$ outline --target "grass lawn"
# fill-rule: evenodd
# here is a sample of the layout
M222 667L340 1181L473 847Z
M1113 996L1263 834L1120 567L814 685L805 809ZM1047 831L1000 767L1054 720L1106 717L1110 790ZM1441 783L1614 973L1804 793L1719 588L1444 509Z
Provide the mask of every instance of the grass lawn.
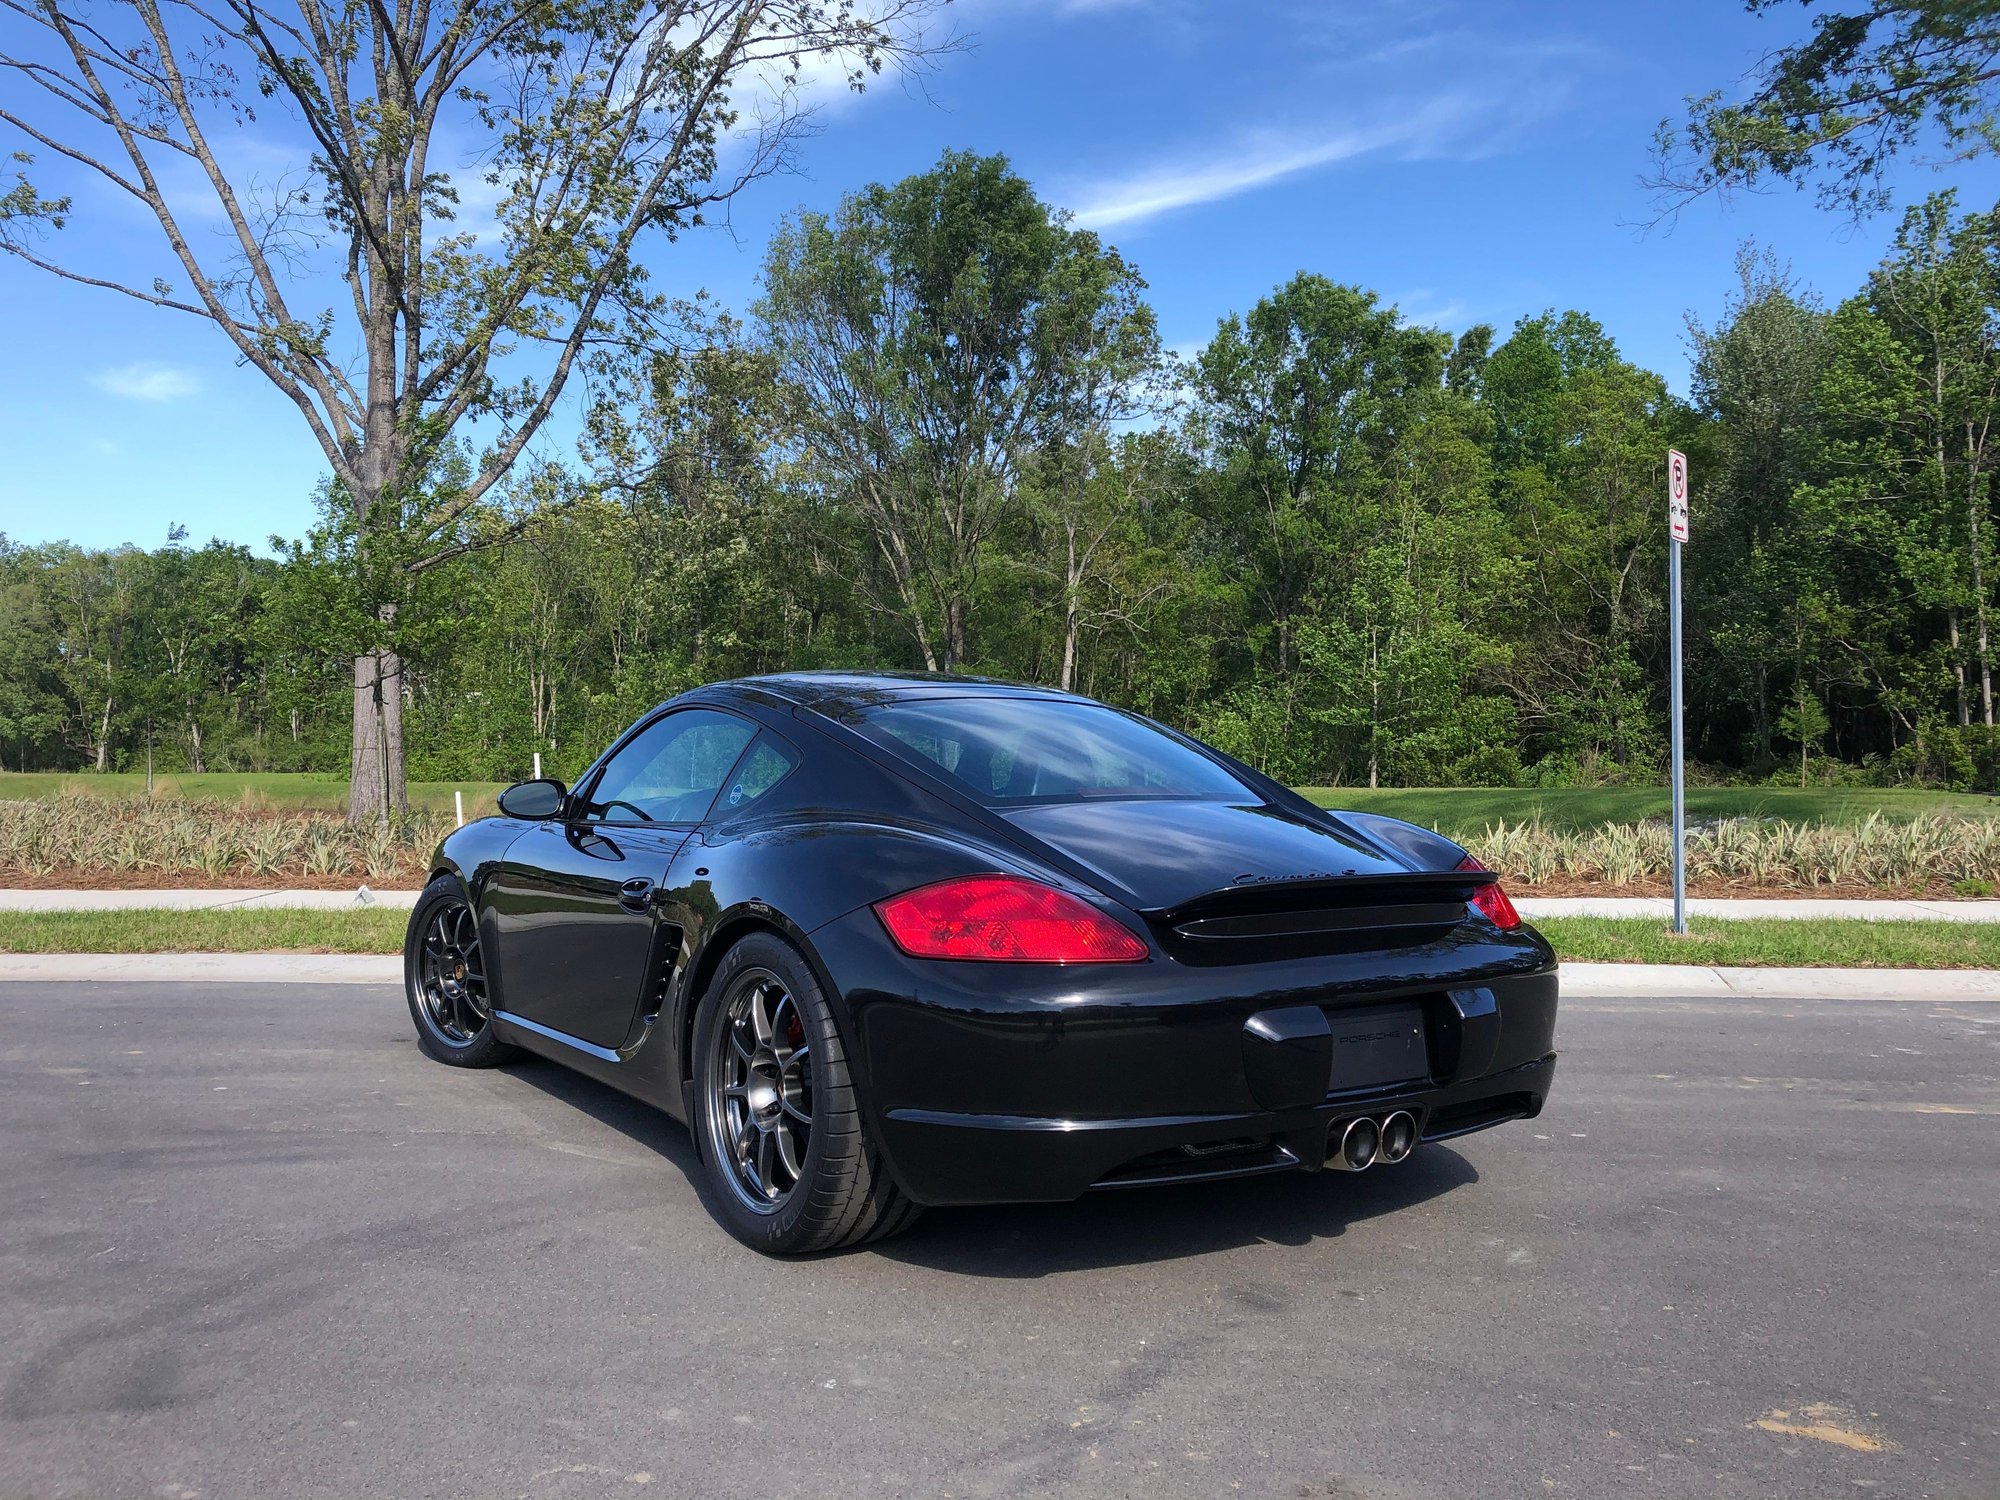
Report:
M1676 938L1654 919L1553 918L1536 923L1566 960L1806 967L2000 968L2000 924L1839 919L1698 920L1687 938ZM10 913L0 917L0 952L29 953L257 952L282 951L395 954L401 950L408 913L398 910L326 911L256 908L227 911L177 911L159 910Z
M1693 919L1687 936L1676 936L1660 920L1563 917L1534 922L1565 960L1746 966L1870 968L2000 968L2000 924L1935 921L1871 921L1852 919Z
M0 914L0 953L129 953L294 951L329 953L387 954L401 952L409 913L402 909L331 910L265 909L184 911L157 909L102 911L14 912Z
M1377 812L1459 835L1475 835L1503 820L1512 824L1538 820L1553 831L1571 831L1671 816L1668 789L1636 787L1525 789L1501 788L1305 788L1300 791L1320 806ZM1760 816L1823 824L1861 823L1871 812L1896 820L1942 812L1977 818L2000 817L2000 797L1910 789L1828 788L1693 788L1686 793L1690 821L1727 817Z
M217 799L232 805L285 810L346 810L349 785L346 775L310 773L211 773L198 775L160 773L154 777L156 796ZM140 798L146 794L145 773L78 773L0 772L0 800L51 798L68 789L113 798ZM503 783L473 782L411 782L407 788L413 809L443 812L452 811L454 790L464 791L467 818L490 813Z

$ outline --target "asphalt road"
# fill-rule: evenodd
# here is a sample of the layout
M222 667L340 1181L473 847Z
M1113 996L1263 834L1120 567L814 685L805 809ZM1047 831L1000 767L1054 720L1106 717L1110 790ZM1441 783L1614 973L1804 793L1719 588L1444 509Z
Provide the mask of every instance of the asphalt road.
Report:
M2000 1496L2000 1004L1625 1000L1570 1003L1557 1094L1544 1118L1420 1152L1400 1168L1099 1197L1075 1205L936 1213L901 1241L812 1263L771 1263L737 1248L700 1211L686 1136L662 1117L545 1063L471 1075L425 1062L397 993L367 986L0 985L0 1497L397 1497L1062 1495L1431 1497Z

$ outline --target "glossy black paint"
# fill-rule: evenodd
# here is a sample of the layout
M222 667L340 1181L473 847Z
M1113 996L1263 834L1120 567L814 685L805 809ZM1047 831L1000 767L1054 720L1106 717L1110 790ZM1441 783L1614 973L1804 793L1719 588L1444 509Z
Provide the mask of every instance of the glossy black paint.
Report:
M800 947L831 1000L870 1125L899 1184L920 1203L1068 1198L1091 1188L1319 1165L1328 1124L1360 1112L1412 1107L1430 1139L1538 1112L1554 1071L1555 955L1530 927L1502 933L1464 903L1468 887L1490 877L1448 873L1464 851L1431 832L1381 817L1330 814L1218 755L1254 792L1239 803L1127 800L984 807L951 780L881 751L843 722L859 708L903 695L1063 697L1050 691L958 678L802 674L711 685L660 706L619 741L681 707L723 708L781 739L798 764L760 797L687 826L587 826L561 817L481 819L446 838L434 866L460 879L479 917L501 1035L687 1118L691 1014L721 953L746 931L775 930ZM1154 954L1143 964L1066 967L911 960L889 941L870 903L922 884L987 870L1020 873L1066 888L1145 936ZM1312 1088L1313 1014L1404 998L1424 1014L1430 1075L1416 1084L1356 1093ZM1217 942L1214 935L1269 929L1293 935ZM575 785L576 806L615 745Z
M548 820L532 824L510 847L488 877L484 900L492 914L490 951L502 952L509 1009L529 1019L600 1046L615 1047L627 1036L659 962L659 944L673 935L663 931L655 911L656 893L666 884L674 857L690 837L690 830L591 826Z
M536 820L561 816L566 800L566 789L560 781L549 779L537 779L516 784L503 791L498 800L499 811L512 818Z

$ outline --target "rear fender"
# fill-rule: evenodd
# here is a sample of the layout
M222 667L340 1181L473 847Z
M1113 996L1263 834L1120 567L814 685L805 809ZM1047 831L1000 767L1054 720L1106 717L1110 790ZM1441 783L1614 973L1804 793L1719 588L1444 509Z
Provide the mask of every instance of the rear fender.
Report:
M807 958L849 1047L849 1062L857 1082L866 1085L866 1060L855 1047L842 984L827 969L814 944L813 932L873 902L934 881L999 870L1066 885L1067 880L1012 851L915 823L866 818L844 813L821 815L792 813L766 823L740 822L706 830L684 846L673 863L661 900L662 918L680 927L680 942L663 1004L653 1022L674 1042L673 1075L683 1096L692 1071L691 1039L695 1010L728 947L751 931L765 930L787 939Z

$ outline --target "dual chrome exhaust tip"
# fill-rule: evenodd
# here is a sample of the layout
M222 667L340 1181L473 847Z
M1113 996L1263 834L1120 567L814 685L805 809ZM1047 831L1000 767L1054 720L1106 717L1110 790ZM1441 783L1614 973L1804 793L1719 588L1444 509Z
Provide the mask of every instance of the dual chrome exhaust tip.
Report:
M1380 1118L1359 1117L1336 1129L1326 1164L1338 1170L1361 1172L1379 1161L1392 1164L1404 1160L1412 1153L1418 1140L1417 1122L1409 1111L1399 1110Z

